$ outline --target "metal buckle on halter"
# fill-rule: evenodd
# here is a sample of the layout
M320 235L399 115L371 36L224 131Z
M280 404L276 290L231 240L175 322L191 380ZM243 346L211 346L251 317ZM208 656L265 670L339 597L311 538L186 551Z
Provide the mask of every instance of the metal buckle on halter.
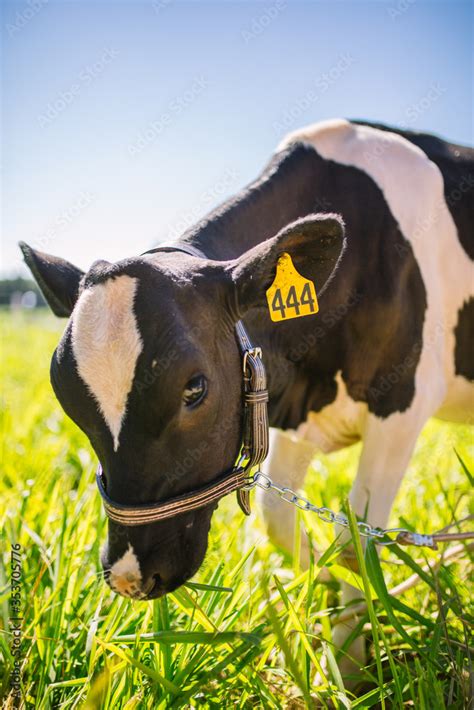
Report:
M244 350L243 363L243 372L245 376L247 374L248 360L249 355L254 358L262 358L262 350L259 346Z
M247 345L243 352L244 394L243 450L249 455L246 470L250 470L261 463L267 456L269 443L267 406L268 396L266 374L262 359L262 351L260 347L252 347L242 323L238 322L236 330L240 343ZM239 505L245 514L249 515L251 511L250 502L250 486L248 485L237 490L237 498Z

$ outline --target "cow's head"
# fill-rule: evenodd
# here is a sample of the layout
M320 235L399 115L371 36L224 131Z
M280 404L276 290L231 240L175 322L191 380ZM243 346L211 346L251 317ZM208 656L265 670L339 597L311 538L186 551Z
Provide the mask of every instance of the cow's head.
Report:
M316 282L320 294L335 268L343 247L343 222L334 215L315 215L299 220L231 262L204 260L176 252L151 254L114 263L96 261L86 274L62 259L43 254L22 243L23 254L54 314L70 319L51 361L51 382L64 411L86 433L101 462L110 498L129 505L162 501L206 484L234 465L241 443L242 397L242 365L234 330L235 323L251 309L265 305L265 292L274 279L276 262L283 252L290 252L297 270ZM110 521L102 562L110 586L124 596L150 599L174 590L197 571L205 555L211 517L216 504L157 523L126 528ZM263 317L262 327L279 327Z

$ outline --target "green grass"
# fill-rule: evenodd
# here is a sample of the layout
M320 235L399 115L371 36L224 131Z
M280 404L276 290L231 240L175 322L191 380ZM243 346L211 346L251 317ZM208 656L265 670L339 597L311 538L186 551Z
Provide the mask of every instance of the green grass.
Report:
M64 324L44 314L1 315L3 386L2 408L3 458L1 527L3 531L0 650L3 658L2 697L13 706L8 694L11 665L9 625L10 544L20 543L23 551L23 641L22 688L25 708L188 708L411 707L427 710L468 707L470 660L469 640L473 617L472 558L468 550L436 568L441 553L403 549L384 551L379 559L370 544L363 558L361 545L356 545L362 571L357 583L369 592L368 610L360 621L367 638L369 660L355 694L346 689L338 670L331 636L338 589L345 573L330 550L327 556L332 581L322 583L317 564L304 571L269 543L257 511L245 520L233 497L222 501L214 518L206 561L193 582L155 603L129 601L113 594L101 581L99 555L107 527L93 480L95 460L87 441L62 412L49 386L49 359ZM424 431L394 508L391 522L432 532L470 513L470 482L453 449L472 472L472 439L469 428L430 422ZM340 509L349 490L360 449L356 446L335 455L317 457L305 491L314 502ZM323 553L333 541L333 528L308 516L303 522ZM417 571L423 579L396 599L387 592ZM430 563L427 573L419 567Z

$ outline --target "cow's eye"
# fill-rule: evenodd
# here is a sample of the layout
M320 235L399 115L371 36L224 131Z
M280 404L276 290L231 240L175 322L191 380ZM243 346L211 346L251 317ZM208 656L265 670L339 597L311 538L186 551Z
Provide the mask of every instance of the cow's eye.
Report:
M189 380L183 392L183 402L188 407L192 407L201 403L205 398L207 391L207 379L202 375L197 375Z

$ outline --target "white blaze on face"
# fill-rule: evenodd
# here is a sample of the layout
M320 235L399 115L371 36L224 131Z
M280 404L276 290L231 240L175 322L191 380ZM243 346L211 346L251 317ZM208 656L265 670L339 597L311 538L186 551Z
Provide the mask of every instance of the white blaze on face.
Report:
M137 359L143 347L133 308L137 279L126 275L122 275L86 289L79 298L72 314L72 347L78 372L96 401L113 438L115 451L119 445L119 436L126 408L127 398L132 386Z
M132 546L129 544L128 549L120 559L113 564L110 570L109 583L112 589L123 596L134 597L140 597L142 594L141 590L142 578L140 567Z

